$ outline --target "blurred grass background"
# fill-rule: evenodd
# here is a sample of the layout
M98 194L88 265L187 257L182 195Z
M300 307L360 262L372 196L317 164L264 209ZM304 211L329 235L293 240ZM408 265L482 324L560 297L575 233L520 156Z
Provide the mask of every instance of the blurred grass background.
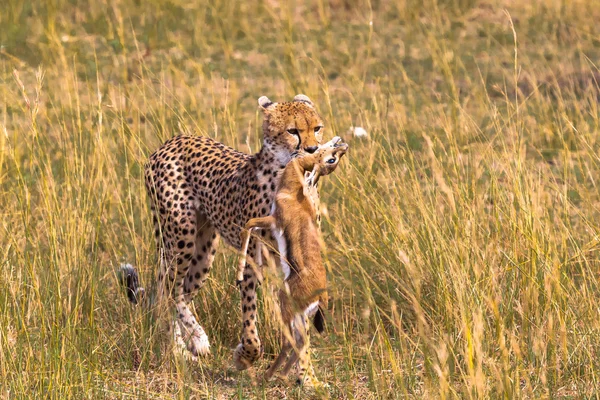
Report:
M600 163L599 110L600 3L595 0L403 0L217 1L55 0L44 2L4 0L0 17L0 396L7 398L349 398L591 398L598 395L600 367L599 196ZM323 393L312 393L278 382L252 386L247 373L239 373L231 366L231 351L240 335L239 296L234 284L235 254L222 246L209 280L196 301L196 311L211 340L212 355L198 364L182 361L169 350L167 337L143 310L130 307L114 275L120 261L136 263L146 283L151 282L157 262L141 168L147 156L165 140L180 132L207 135L246 152L259 150L261 119L255 100L263 94L278 102L303 92L313 99L327 123L326 138L341 134L351 143L350 153L321 189L331 302L327 334L313 339L317 375L331 386ZM278 348L277 329L264 306L259 325L267 353L257 367L260 374ZM370 138L352 139L349 126L364 126Z

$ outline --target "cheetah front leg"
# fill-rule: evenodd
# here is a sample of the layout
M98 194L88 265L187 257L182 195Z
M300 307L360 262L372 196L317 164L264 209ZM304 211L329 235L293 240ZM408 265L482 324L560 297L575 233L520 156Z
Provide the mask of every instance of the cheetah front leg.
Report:
M246 263L243 272L242 281L240 285L243 327L241 340L234 352L234 364L238 370L243 370L249 368L262 354L262 348L261 343L256 326L257 316L257 302L256 289L259 282L257 274L255 270L250 264ZM255 260L260 246L258 246L256 237L249 246L248 255Z

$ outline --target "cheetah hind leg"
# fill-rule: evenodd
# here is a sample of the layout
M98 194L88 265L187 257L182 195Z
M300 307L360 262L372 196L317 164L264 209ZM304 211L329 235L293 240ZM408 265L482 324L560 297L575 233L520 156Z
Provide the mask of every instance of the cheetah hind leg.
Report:
M256 294L256 289L259 282L258 275L251 265L246 264L243 276L243 280L240 286L242 307L243 328L241 340L234 352L233 358L235 366L239 370L244 370L249 368L262 354L263 350L256 326L257 313ZM254 243L249 252L250 256L254 257L256 253L256 246Z
M210 271L219 242L219 236L214 228L203 214L196 210L195 233L192 226L189 230L190 235L195 235L194 242L187 257L189 261L189 266L183 276L183 294L180 287L176 300L179 327L182 334L182 341L187 344L188 349L194 356L210 354L210 347L207 335L194 316L192 299L204 285Z
M170 252L166 249L161 251L161 270L159 277L157 292L158 296L157 301L161 302L166 300L172 294L175 301L177 316L168 329L173 329L175 348L179 350L185 349L185 352L189 352L192 359L200 355L204 355L210 353L208 339L204 330L197 322L186 301L186 297L183 292L184 283L181 277L179 282L175 282L175 275L184 275L178 274L172 269L171 265L177 263L178 258L186 258L179 253L172 257ZM172 258L174 262L168 262ZM184 357L188 358L188 354Z
M175 288L171 288L170 292L174 292L174 298L177 316L176 321L179 330L174 329L176 336L176 343L180 343L178 336L185 343L187 348L194 356L205 355L210 354L210 348L207 335L202 327L200 326L190 308L191 303L187 303L184 291L184 278L181 276L175 284ZM176 265L182 265L181 260L187 258L181 254L176 254ZM184 270L182 274L176 273L178 277L181 275L185 276L187 270ZM169 279L174 280L171 276L172 272L170 270Z
M190 266L184 280L184 293L186 303L190 304L192 300L204 285L209 275L220 240L219 236L215 229L204 215L197 211L196 214L196 225L197 229L196 233L194 251L190 260Z
M181 335L183 342L187 344L187 349L195 356L204 356L210 354L210 347L208 338L203 328L199 325L185 300L183 294L176 299L177 301L176 307L178 315L177 322L180 328Z
M191 352L188 347L185 341L178 321L174 320L172 323L174 345L173 349L176 355L180 356L189 361L196 362L198 361L198 357Z

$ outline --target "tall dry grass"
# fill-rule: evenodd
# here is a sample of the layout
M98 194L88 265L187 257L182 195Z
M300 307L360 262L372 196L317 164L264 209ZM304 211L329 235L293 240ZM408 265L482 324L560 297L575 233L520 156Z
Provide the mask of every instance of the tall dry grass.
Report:
M328 396L332 398L495 398L595 397L599 386L599 191L600 163L598 59L600 52L599 9L595 2L481 0L253 2L216 1L198 4L175 0L167 2L56 0L44 3L6 0L0 17L0 395L7 398L227 398ZM234 284L235 254L226 248L219 252L209 281L196 300L196 310L211 339L213 355L195 365L172 354L165 334L146 311L131 307L119 288L115 272L120 261L135 263L149 284L157 263L141 169L146 157L165 140L179 132L208 135L244 151L258 151L261 135L256 98L288 99L300 91L312 97L327 122L328 136L346 135L351 152L321 188L331 301L327 335L314 340L317 374L331 386L326 393L313 393L280 383L252 386L248 375L233 370L230 353L240 334L239 296ZM267 353L257 368L262 370L279 344L276 326L265 311L259 322ZM363 126L371 134L367 140L351 139L348 126Z

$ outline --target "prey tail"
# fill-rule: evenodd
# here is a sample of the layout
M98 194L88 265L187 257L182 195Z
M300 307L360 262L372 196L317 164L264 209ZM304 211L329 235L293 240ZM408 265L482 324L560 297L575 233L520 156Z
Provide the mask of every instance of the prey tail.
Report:
M323 333L325 328L325 310L327 310L328 304L328 299L329 301L327 290L323 289L319 296L319 301L318 308L313 318L313 324L315 328L319 333Z
M139 276L137 270L130 264L121 264L119 272L119 279L121 283L124 287L126 291L127 296L131 303L137 304L141 301L143 297L145 292L144 288L140 286Z
M320 304L313 318L313 324L315 328L319 333L323 333L325 326L325 320L324 311L321 305Z

